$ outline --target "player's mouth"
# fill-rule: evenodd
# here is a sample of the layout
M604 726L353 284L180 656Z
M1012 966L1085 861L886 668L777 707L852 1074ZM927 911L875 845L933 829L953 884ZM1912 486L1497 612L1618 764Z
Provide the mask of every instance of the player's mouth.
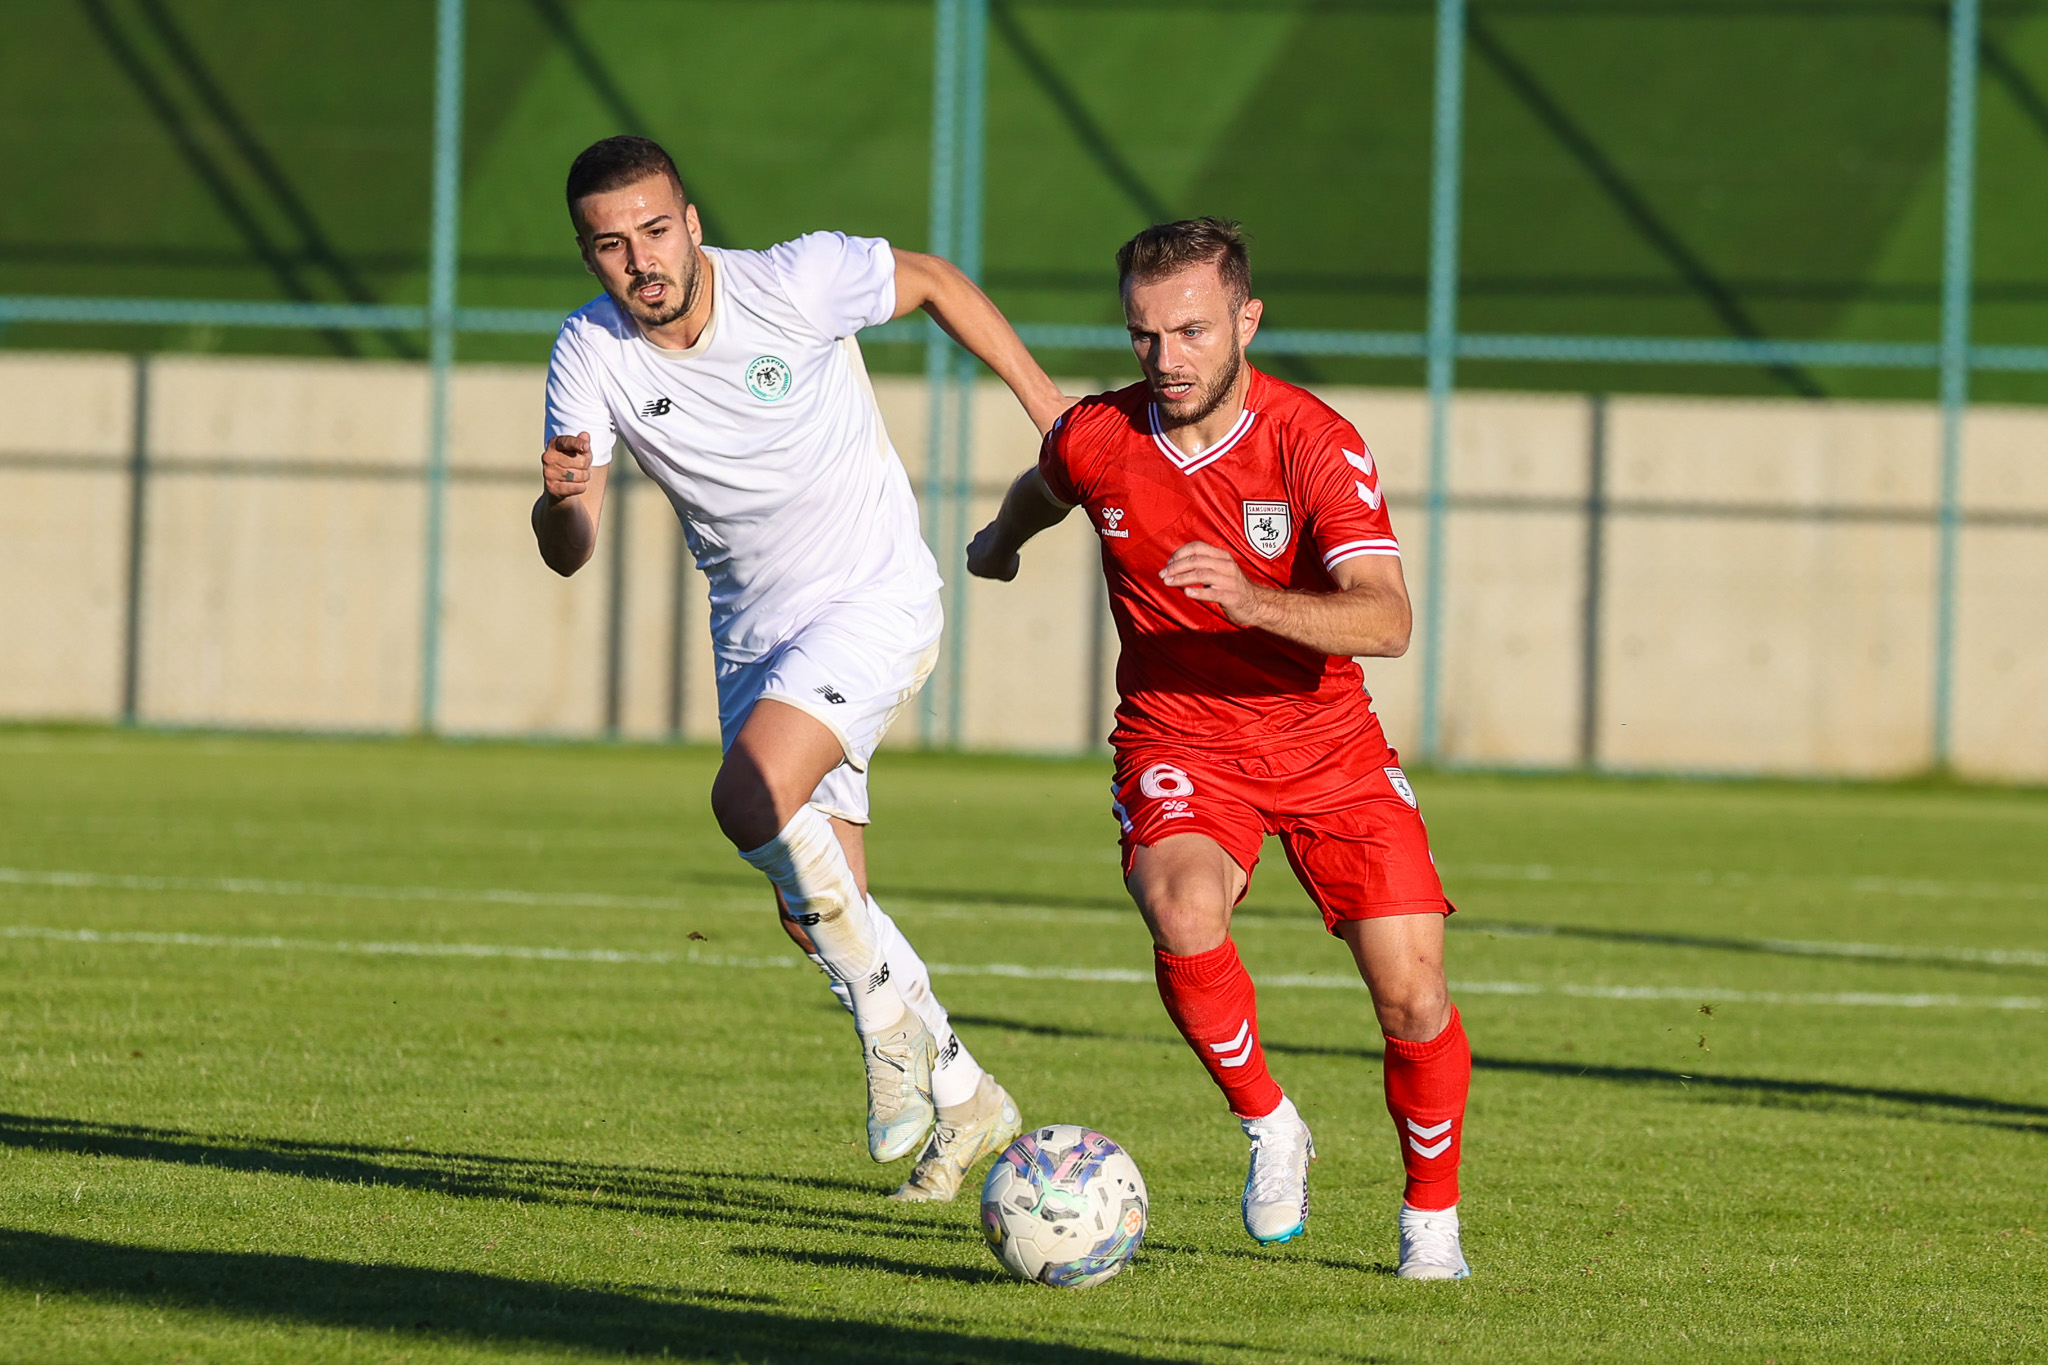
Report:
M1194 395L1198 385L1192 380L1159 380L1154 386L1156 396L1162 401L1169 403L1180 402Z
M668 290L667 282L662 280L648 280L635 287L634 297L642 303L649 306L656 306L666 298Z

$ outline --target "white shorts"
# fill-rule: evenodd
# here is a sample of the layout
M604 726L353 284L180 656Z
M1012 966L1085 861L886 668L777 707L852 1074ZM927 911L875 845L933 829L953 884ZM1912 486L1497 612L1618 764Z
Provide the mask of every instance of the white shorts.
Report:
M936 662L944 616L937 594L914 606L871 601L835 604L762 657L745 663L718 663L717 674L722 745L728 749L758 701L766 697L796 707L825 725L840 742L844 760L821 781L809 802L828 815L864 825L870 821L866 771L873 754L892 722L923 686Z

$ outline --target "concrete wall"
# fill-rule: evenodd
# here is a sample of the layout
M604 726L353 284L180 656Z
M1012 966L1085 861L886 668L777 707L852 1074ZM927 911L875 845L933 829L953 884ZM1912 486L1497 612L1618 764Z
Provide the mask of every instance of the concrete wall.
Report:
M1592 752L1604 766L1828 774L1891 774L1925 767L1931 746L1939 420L1928 405L1573 397L1461 393L1455 407L1445 561L1443 748L1451 760L1556 767L1582 758L1592 450L1605 451ZM418 722L422 639L426 374L407 364L170 357L150 364L136 681L141 721L398 731ZM597 559L570 581L540 565L525 520L534 495L542 376L529 367L462 366L456 377L445 543L440 725L455 733L667 735L678 698L685 737L717 733L702 581L678 556L676 522L656 488L622 464ZM137 366L128 357L0 355L0 461L13 494L1 507L0 717L112 719L122 706ZM2048 773L2048 412L1980 407L1969 416L1956 666L1955 754L1963 771L2033 781ZM962 743L984 749L1078 751L1106 725L1115 645L1102 608L1094 537L1077 517L1032 544L1017 584L958 581L947 598L961 690L949 693L950 667L890 743L943 737L956 706ZM1361 428L1381 465L1418 608L1426 591L1426 404L1417 392L1333 389L1324 396ZM1034 457L1035 436L1004 391L990 383L977 392L968 515L940 503L950 579L960 535L985 522L1007 480ZM1420 652L1366 663L1368 681L1396 744L1413 747L1420 713ZM891 433L921 489L928 409L922 381L882 376L875 383Z

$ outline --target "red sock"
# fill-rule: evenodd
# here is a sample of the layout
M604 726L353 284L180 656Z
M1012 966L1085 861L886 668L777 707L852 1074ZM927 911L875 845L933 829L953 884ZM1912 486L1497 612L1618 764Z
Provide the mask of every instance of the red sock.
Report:
M1424 1043L1387 1037L1384 1079L1387 1105L1395 1124L1406 1173L1405 1203L1419 1210L1443 1210L1459 1202L1458 1174L1463 1121L1471 1075L1471 1050L1457 1010L1453 1006L1448 1024L1438 1036Z
M1229 940L1201 955L1178 956L1155 949L1155 973L1160 995L1171 1018L1224 1093L1231 1111L1241 1118L1261 1118L1275 1111L1285 1096L1270 1076L1258 1034L1254 984Z

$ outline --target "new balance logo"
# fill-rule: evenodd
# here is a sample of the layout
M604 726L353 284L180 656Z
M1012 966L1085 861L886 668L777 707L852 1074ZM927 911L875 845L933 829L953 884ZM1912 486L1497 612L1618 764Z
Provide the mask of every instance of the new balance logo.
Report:
M797 925L807 927L814 927L822 921L822 915L815 913L806 913L802 914L790 914L785 916L786 920Z
M1342 450L1343 458L1368 479L1374 478L1375 466L1369 452L1354 452ZM1383 500L1383 494L1376 488L1363 481L1354 481L1355 488L1360 498L1371 510L1378 510Z
M813 690L829 703L836 705L844 704L846 700L845 696L829 685L820 685Z
M1448 1119L1436 1125L1426 1127L1411 1119L1405 1119L1404 1123L1410 1134L1407 1138L1408 1146L1425 1159L1433 1159L1441 1155L1450 1147L1453 1140L1450 1131L1455 1121ZM1430 1144L1430 1139L1441 1139Z
M870 976L866 984L866 991L872 992L878 989L890 979L890 966L885 962L877 972Z
M934 1061L934 1069L941 1068L949 1064L957 1058L961 1049L961 1043L956 1034L952 1034L945 1046L939 1050Z
M666 397L658 397L648 402L640 409L641 415L649 417L657 417L666 415L671 409L672 401Z
M1241 1025L1235 1037L1227 1043L1214 1043L1207 1045L1212 1052L1218 1054L1218 1064L1225 1068L1238 1068L1247 1064L1258 1044L1247 1018Z

